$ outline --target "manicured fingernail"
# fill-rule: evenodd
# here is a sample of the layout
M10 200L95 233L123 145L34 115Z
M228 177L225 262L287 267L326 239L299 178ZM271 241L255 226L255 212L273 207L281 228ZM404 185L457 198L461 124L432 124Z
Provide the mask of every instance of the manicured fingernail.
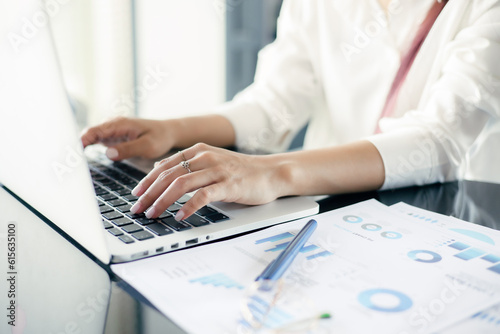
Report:
M114 148L108 148L106 151L106 156L110 159L114 159L118 157L118 151Z
M150 207L145 213L145 214L147 218L151 218L155 215L155 211L156 211L154 207Z
M131 192L132 195L137 196L137 195L141 190L142 192L142 188L143 188L141 184L138 184Z
M131 212L135 214L141 209L141 206L139 202L136 202L130 209Z
M176 221L180 221L184 218L185 214L182 210L179 210L175 216L176 217L174 217Z

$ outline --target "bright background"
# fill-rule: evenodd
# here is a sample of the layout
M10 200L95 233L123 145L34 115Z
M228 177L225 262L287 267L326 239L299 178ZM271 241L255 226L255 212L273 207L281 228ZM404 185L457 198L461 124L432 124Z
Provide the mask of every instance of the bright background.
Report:
M66 85L81 127L118 115L157 118L177 117L207 112L210 108L227 100L250 83L253 78L258 50L274 39L276 26L281 0L63 0L50 0L58 3L60 9L52 19L53 32Z

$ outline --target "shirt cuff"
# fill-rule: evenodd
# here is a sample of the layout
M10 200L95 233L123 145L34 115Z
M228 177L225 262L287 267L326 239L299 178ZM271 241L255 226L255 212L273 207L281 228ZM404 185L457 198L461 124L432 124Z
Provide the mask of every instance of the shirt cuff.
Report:
M214 113L222 116L229 120L233 127L235 132L236 140L235 144L238 149L244 152L250 152L254 153L259 151L262 147L262 142L266 140L266 133L267 117L263 109L255 103L243 101L234 101L227 102L211 110Z
M385 133L375 135L365 138L375 145L379 152L382 158L385 170L385 180L381 190L433 183L439 181L443 182L443 175L438 171L441 169L440 162L440 147L431 134L419 128L407 128L403 130L397 130Z

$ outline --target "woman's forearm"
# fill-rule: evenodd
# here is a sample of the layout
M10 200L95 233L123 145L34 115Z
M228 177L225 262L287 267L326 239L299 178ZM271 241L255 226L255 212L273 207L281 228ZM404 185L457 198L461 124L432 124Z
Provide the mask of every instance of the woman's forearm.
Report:
M276 166L276 171L280 186L280 196L295 195L312 195L333 194L374 190L378 189L383 185L385 177L384 165L381 157L375 146L370 141L360 141L350 144L314 150L293 152L273 155L264 158L269 160L270 166Z
M201 142L214 146L221 147L235 146L235 132L233 126L227 118L219 115L206 115L202 116L197 116L175 119L170 119L165 121L171 124L166 128L174 132L174 146L180 148L185 148Z

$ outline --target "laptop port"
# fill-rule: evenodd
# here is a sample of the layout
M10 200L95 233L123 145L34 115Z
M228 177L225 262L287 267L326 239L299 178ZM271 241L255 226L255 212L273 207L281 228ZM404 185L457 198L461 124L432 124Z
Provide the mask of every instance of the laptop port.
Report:
M188 246L196 244L198 242L198 238L196 238L186 241L186 246Z
M175 243L171 245L171 249L175 249L179 247L179 244L177 243Z
M165 247L159 247L161 248L157 248L156 251L158 253L163 252L164 248Z

